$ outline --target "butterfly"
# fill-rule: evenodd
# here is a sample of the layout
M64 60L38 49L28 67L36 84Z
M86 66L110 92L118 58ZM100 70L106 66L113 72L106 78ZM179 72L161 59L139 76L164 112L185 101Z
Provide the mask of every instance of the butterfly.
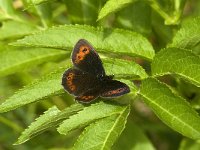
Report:
M110 98L117 97L130 92L129 88L126 84L116 80L113 80L114 75L106 76L104 68L102 62L98 54L89 42L84 39L80 39L75 45L71 55L72 59L73 67L65 71L62 78L62 84L65 90L69 93L75 96L75 100L79 102L86 103L88 103L99 97L106 98Z

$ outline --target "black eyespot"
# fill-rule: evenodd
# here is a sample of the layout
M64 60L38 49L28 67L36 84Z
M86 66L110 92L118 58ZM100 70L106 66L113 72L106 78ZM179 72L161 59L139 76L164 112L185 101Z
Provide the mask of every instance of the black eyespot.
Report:
M84 53L89 49L85 48L81 51Z

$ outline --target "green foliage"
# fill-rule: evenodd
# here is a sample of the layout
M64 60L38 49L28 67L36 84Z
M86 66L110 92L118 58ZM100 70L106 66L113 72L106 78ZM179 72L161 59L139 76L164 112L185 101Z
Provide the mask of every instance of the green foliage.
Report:
M92 44L97 50L102 51L108 53L115 53L119 55L122 54L127 54L131 56L138 56L143 57L147 59L152 59L154 55L154 52L152 47L148 41L141 35L137 33L120 29L111 29L95 28L90 26L82 25L66 25L64 26L54 27L44 31L45 32L40 32L33 35L28 36L23 39L19 40L11 44L16 46L47 47L64 49L68 48L70 50L71 50L77 41L82 38L86 39L92 43ZM127 41L123 43L121 41Z
M127 107L118 115L113 115L104 119L99 120L87 127L80 137L76 144L75 142L74 148L82 150L87 149L101 150L102 149L111 149L111 147L121 133L125 127L127 117L130 111L129 107ZM96 140L96 137L100 138L98 139L100 140ZM104 126L104 127L102 131L102 126ZM90 136L93 135L92 137Z
M100 102L102 103L97 103L95 106L95 104L90 107L85 108L84 110L78 113L78 114L71 117L69 118L71 119L66 120L59 126L58 131L62 134L69 134L67 133L73 130L76 129L81 126L85 126L92 122L92 121L96 120L110 116L114 115L115 114L119 114L124 111L127 107L128 106L119 106L111 104L104 103ZM88 114L91 114L90 117L87 117ZM96 113L93 113L94 112Z
M61 82L60 79L61 75L64 71L64 69L59 69L59 70L46 76L35 82L27 86L20 90L12 96L5 101L5 102L1 104L0 111L1 112L5 112L19 107L30 103L35 102L50 95L57 94L62 90Z
M176 74L186 79L194 84L199 87L200 85L200 73L199 75L200 69L200 57L187 50L180 49L176 48L167 48L169 49L164 49L159 52L155 57L152 63L152 75L159 76L157 75L172 74Z
M31 24L25 22L11 21L5 21L4 23L3 21L2 27L0 31L0 40L3 40L15 38L22 37L29 34L34 33L32 32L37 31L37 27ZM17 31L16 28L16 27L18 27Z
M55 49L36 48L22 48L6 47L2 47L2 49L0 52L1 57L0 62L0 76L4 76L10 74L21 71L22 69L37 65L48 61L51 61L65 57L66 53L67 52L61 51L59 51Z
M111 149L118 150L125 149L130 150L151 149L158 149L164 145L164 149L199 149L200 129L200 118L198 113L200 106L200 50L200 26L200 14L199 1L178 0L174 1L162 0L146 0L142 1L132 0L104 0L100 1L88 0L65 0L61 1L51 0L0 0L0 111L2 115L0 119L1 126L0 131L1 135L0 139L1 149L59 149L92 149L96 150ZM130 93L119 98L107 99L99 98L90 104L79 104L74 101L74 97L65 92L61 84L62 75L66 69L72 66L70 55L75 44L80 39L86 39L93 45L102 60L107 75L114 74L114 78L127 84L132 89ZM16 146L11 146L14 142Z
M200 28L199 24L200 22L200 18L198 17L199 18L195 18L191 20L189 20L184 22L181 29L177 32L173 39L173 42L168 46L173 47L186 48L190 49L197 45L198 43L199 45L200 39Z
M45 112L44 113L44 114L37 118L36 118L35 122L34 122L25 130L23 132L16 143L14 144L20 144L25 142L28 140L29 140L35 136L44 132L48 129L54 127L58 126L62 121L70 116L83 109L83 106L80 104L75 104L69 107L64 110L61 111L57 108L55 106L51 108Z
M168 125L175 130L188 137L195 139L199 139L200 137L200 128L199 124L200 122L200 118L195 110L183 99L174 94L166 85L161 83L158 80L151 78L147 79L146 79L142 82L140 94L144 99L145 103L150 106L160 119Z
M113 13L121 9L129 4L133 3L135 0L118 0L116 3L116 0L108 0L104 6L99 13L98 17L98 21L99 20L103 18L111 13Z

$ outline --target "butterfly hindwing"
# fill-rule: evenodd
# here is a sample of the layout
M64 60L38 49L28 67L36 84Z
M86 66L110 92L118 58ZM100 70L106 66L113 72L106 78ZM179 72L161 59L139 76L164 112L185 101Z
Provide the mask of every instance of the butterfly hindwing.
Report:
M72 68L69 68L63 75L62 80L62 84L65 90L72 94L76 96L78 96L90 89L94 89L97 85L99 85L98 81L95 77L90 74L84 72L80 70Z
M103 97L108 97L112 98L113 97L117 97L125 94L130 92L130 90L128 86L126 84L116 80L110 80L103 86L100 96Z
M102 64L101 60L99 56L92 46L86 40L82 39L80 39L75 46L72 55L72 61L75 67L76 67L82 70L82 71L90 73L94 75L99 75L97 74L105 75L105 71Z
M96 86L95 88L91 89L90 89L84 93L76 97L75 100L80 101L78 102L88 103L97 98L98 97L99 97L101 89L101 86Z

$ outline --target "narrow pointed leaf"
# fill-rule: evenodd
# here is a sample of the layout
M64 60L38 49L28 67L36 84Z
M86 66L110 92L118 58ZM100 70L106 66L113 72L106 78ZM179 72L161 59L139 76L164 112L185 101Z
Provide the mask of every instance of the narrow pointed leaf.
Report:
M156 76L158 76L168 74L174 74L174 73L182 77L199 87L200 87L200 57L187 50L175 48L167 48L169 49L164 49L157 53L152 63L152 74Z
M61 78L63 73L65 69L62 68L57 71L56 72L46 76L35 82L25 87L17 92L0 105L0 112L4 112L9 111L30 103L35 102L41 99L46 97L60 92L63 88L61 85Z
M200 40L200 25L199 27L200 21L200 17L196 17L198 18L193 18L184 23L181 28L176 34L173 39L173 42L168 46L173 47L186 48L190 48L190 49L198 44L199 44Z
M120 105L118 105L110 103L100 102L95 104L94 104L89 107L87 107L83 110L81 111L77 114L72 116L68 119L66 120L59 126L58 131L59 133L63 134L67 134L71 131L79 128L80 127L85 126L99 119L114 115L115 114L119 114L128 107ZM88 114L90 114L90 117L88 117Z
M55 49L39 48L19 48L17 49L13 47L6 47L6 50L4 50L0 51L0 77L13 73L21 71L23 69L28 68L32 66L35 66L44 62L52 61L53 60L57 60L66 56L66 51L59 51Z
M193 139L200 139L200 125L199 127L200 122L200 118L195 110L182 98L174 94L169 88L169 87L164 84L161 83L157 80L152 78L148 78L143 81L141 87L140 95L142 96L144 101L154 112L163 122L176 131L182 134L183 135Z
M23 131L21 135L18 139L18 141L14 144L21 144L31 139L39 134L40 134L50 128L58 126L62 121L70 116L83 109L84 106L80 104L75 104L61 111L56 108L55 106L46 111L46 112L35 120L28 128Z
M68 48L72 49L77 41L81 38L83 38L87 40L99 51L101 51L109 53L115 53L119 55L123 54L125 55L134 56L138 56L143 57L150 60L152 59L154 55L154 51L151 45L146 38L145 38L141 35L137 33L125 30L120 29L116 29L110 30L112 29L95 28L90 26L82 25L64 25L66 26L62 26L51 28L45 31L39 32L33 35L28 36L12 44L18 46L25 46L46 47L59 48L64 49Z
M132 3L136 1L137 0L108 0L101 10L100 11L98 16L98 20L100 20L105 17L111 13L113 13L127 6L127 5Z
M124 129L125 127L127 117L130 111L130 107L128 105L120 114L109 116L111 117L104 118L87 127L78 140L75 144L74 147L74 149L79 150L96 150L111 149L111 147L116 140Z

